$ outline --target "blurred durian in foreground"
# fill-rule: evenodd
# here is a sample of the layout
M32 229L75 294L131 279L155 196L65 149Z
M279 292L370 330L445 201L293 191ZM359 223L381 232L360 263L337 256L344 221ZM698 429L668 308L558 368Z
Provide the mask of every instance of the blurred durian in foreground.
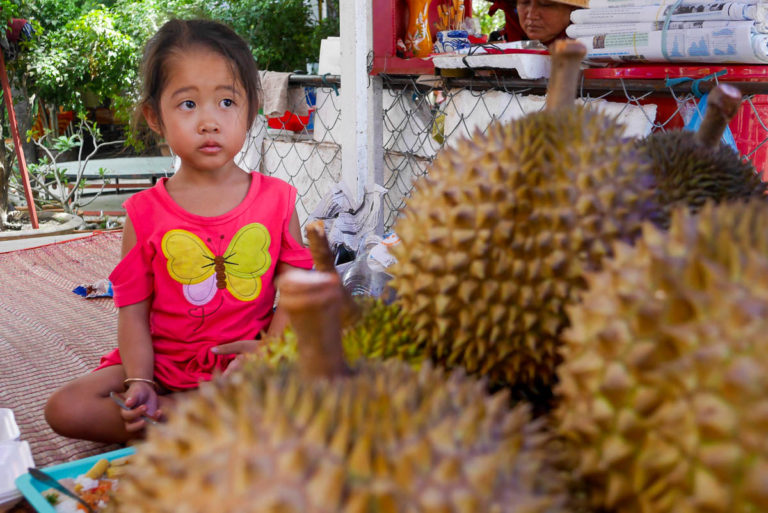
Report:
M577 477L586 481L595 506L620 513L754 513L768 510L768 299L768 211L762 201L717 206L708 203L695 218L683 208L674 211L669 234L647 225L634 247L618 245L613 259L599 272L588 276L589 288L580 305L569 309L572 325L566 332L557 390L560 401L555 414L561 435L576 451Z
M293 270L280 279L281 301L298 336L299 365L275 367L251 364L231 375L202 385L199 392L181 400L166 424L153 428L138 450L115 498L116 510L123 513L234 512L326 513L383 512L491 512L552 513L562 511L563 491L561 476L549 467L548 434L540 422L531 422L527 408L522 405L510 411L506 394L487 396L484 384L457 371L452 373L426 365L417 372L400 361L378 362L362 361L349 370L341 357L340 326L340 280L335 273Z
M721 84L710 92L704 119L696 132L681 130L654 133L638 142L638 147L647 153L651 160L654 179L653 187L657 197L656 201L660 208L654 215L654 221L661 227L669 226L669 213L676 205L686 205L695 213L707 200L716 202L747 199L752 197L765 198L766 186L751 163L743 159L729 146L720 141L728 124L741 106L741 92L733 86Z
M616 120L590 108L573 105L584 47L575 41L558 41L553 51L553 68L545 111L534 113L506 125L494 124L485 132L442 151L431 165L428 176L418 182L395 227L402 243L392 251L398 259L391 272L400 307L414 320L414 341L425 345L430 357L441 365L464 368L470 373L488 376L492 383L546 391L554 383L560 333L567 326L566 306L575 303L584 286L584 272L598 268L615 241L635 237L650 205L651 192L643 178L650 175L649 161L623 135L623 128Z

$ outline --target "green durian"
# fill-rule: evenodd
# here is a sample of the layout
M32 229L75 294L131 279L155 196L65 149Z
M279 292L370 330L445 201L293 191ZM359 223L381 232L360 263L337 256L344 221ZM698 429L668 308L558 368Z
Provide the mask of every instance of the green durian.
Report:
M669 226L669 210L680 204L687 205L695 213L708 199L716 202L766 197L766 186L759 174L750 162L741 158L733 148L721 142L721 137L728 123L740 108L742 94L734 87L723 83L714 89L709 95L705 117L697 132L683 131L656 132L638 142L638 147L650 156L652 163L654 190L657 196L656 201L660 208L654 215L653 221L663 227Z
M377 299L367 298L357 300L359 314L344 331L342 340L346 361L354 363L361 358L384 360L391 358L396 358L418 368L427 355L422 344L415 343L412 339L413 325L397 305L388 305ZM279 337L268 339L259 352L254 355L254 359L263 359L271 365L276 366L295 361L298 357L298 348L295 334L290 328Z

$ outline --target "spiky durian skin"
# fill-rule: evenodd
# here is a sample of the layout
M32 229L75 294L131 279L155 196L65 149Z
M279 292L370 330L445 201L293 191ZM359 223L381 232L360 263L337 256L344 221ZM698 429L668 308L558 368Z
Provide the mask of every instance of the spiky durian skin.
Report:
M654 217L654 222L663 227L669 227L669 217L671 209L680 204L685 204L694 212L698 211L708 199L716 202L754 198L765 198L766 186L751 163L745 161L730 147L721 143L713 147L704 147L697 142L693 132L687 131L656 132L638 142L639 149L647 152L652 161L652 168L655 179L654 186L660 208Z
M506 384L547 389L555 380L555 368L559 362L558 339L567 322L565 307L575 302L584 285L583 272L598 267L616 239L629 239L639 232L640 221L652 208L648 186L649 166L629 142L622 141L622 128L612 119L589 109L579 107L550 113L541 111L507 125L493 124L487 131L442 152L432 165L426 178L417 183L395 228L402 242L392 250L399 261L392 269L399 304L413 320L417 339L435 361L448 367L463 366L468 372L488 375L493 385Z
M580 305L570 309L572 325L565 333L564 356L557 393L561 402L554 414L561 434L577 450L578 473L590 487L593 505L621 513L754 513L768 510L768 258L768 211L760 200L744 204L705 206L697 219L682 208L674 212L668 235L648 226L634 248L620 247L603 271L589 276L589 289Z
M417 368L425 358L425 352L421 344L416 343L412 340L413 332L412 324L397 305L386 305L383 301L366 298L357 301L361 314L361 318L344 331L342 341L345 357L348 362L353 363L362 358L385 360L391 358L396 358ZM297 361L298 354L295 334L289 329L280 336L269 340L256 357L261 358L275 366Z
M503 512L538 513L561 511L562 487L558 474L548 473L546 447L549 437L539 421L531 422L526 406L510 410L504 394L488 397L483 384L458 373L448 375L427 365L417 372L400 361L363 364L352 377L310 381L301 378L293 367L248 366L228 379L219 378L201 387L199 393L181 401L166 425L151 429L145 442L140 444L114 500L117 511L124 513L294 512L298 513L437 512Z

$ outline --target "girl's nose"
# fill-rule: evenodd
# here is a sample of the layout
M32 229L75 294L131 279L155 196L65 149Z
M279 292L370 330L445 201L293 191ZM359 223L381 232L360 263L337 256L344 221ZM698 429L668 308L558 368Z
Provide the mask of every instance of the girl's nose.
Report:
M212 121L202 121L199 126L199 133L219 133L219 128L218 124Z

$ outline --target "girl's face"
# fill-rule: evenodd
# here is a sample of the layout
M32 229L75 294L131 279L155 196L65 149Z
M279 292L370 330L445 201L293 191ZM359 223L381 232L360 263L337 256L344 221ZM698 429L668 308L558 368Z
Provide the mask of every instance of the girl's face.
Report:
M570 14L573 9L573 7L548 0L518 0L517 5L518 14L521 26L530 39L548 42L558 36L570 23Z
M145 108L144 115L152 129L164 136L169 146L181 160L181 170L200 172L209 172L234 168L234 157L243 146L248 128L247 123L248 104L242 84L233 74L229 61L217 53L201 48L194 48L177 54L167 61L167 80L159 101L160 112L156 113L151 109Z

